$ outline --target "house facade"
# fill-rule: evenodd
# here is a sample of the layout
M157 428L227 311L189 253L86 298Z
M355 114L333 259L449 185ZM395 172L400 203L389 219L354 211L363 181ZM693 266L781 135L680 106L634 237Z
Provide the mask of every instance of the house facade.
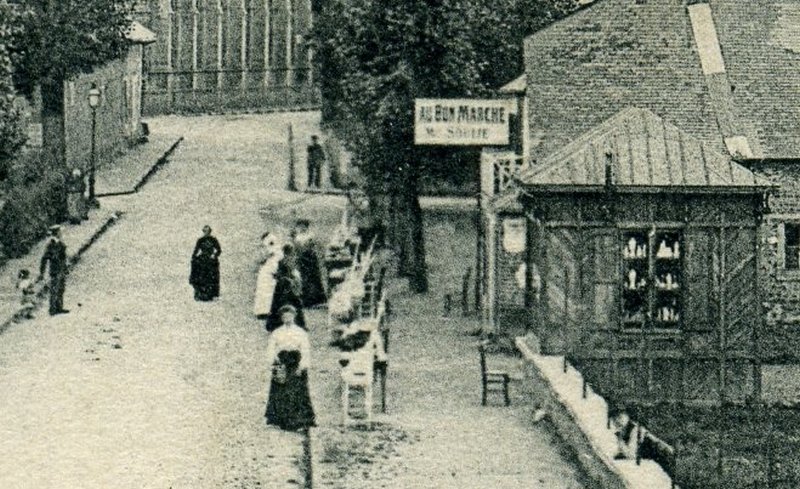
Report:
M798 346L797 335L800 330L800 274L796 258L800 217L800 117L800 44L796 16L800 10L800 2L740 2L733 0L690 2L675 0L597 0L570 16L525 39L526 86L529 164L540 160L626 107L646 108L688 134L733 157L742 164L780 186L771 194L762 234L760 266L765 290L764 304L768 331L764 339L775 338L773 349L776 357L791 356Z
M142 114L143 55L145 46L155 42L155 34L137 22L133 22L127 34L129 48L122 57L108 62L89 73L80 75L64 83L64 115L66 160L68 168L88 169L91 157L92 110L88 102L89 90L95 85L100 91L100 102L96 110L95 144L98 164L119 154L144 137ZM41 147L41 125L38 121L38 96L35 95L30 113L29 145Z
M653 209L666 208L683 213L673 224L689 225L698 211L714 214L706 227L720 233L748 234L739 248L755 258L742 268L726 269L733 258L718 248L709 248L710 285L729 286L732 278L751 265L759 289L731 299L741 309L726 321L751 324L753 362L797 361L800 341L800 99L800 0L783 2L718 0L688 2L681 0L596 0L568 17L528 37L525 42L526 153L512 187L496 200L509 199L505 194L518 193L527 229L525 301L509 301L524 313L529 331L551 324L543 337L550 337L559 324L533 314L534 294L545 302L557 300L543 291L554 278L532 267L537 251L531 237L542 222L553 222L547 213L595 209L601 202L577 205L587 190L583 185L571 186L567 203L535 175L545 161L553 166L553 178L594 168L602 182L604 169L576 159L571 170L552 160L569 144L579 154L578 141L596 141L605 126L627 108L651 114L614 131L608 148L597 148L599 162L609 154L611 172L616 179L622 144L645 127L653 134L661 134L663 142L635 149L636 163L626 166L654 179L658 172L699 171L709 184L713 175L697 156L674 160L663 153L680 154L682 142L692 141L704 148L702 154L724 159L721 182L745 171L754 177L747 190L727 191L724 185L710 185L702 192L686 192L687 181L675 180L659 189L641 179L636 186L640 195L662 195L666 202L643 201L630 189L613 193L616 204L643 214L638 219L611 219L618 232L612 269L624 274L624 232L637 220L650 230L640 237L660 236ZM717 345L713 356L718 387L726 376L722 361L730 338L719 326L708 339ZM512 280L497 279L487 285L486 300L496 310L508 309L503 288L516 286ZM521 259L495 248L496 270L511 269ZM624 276L616 277L614 310L624 314ZM581 342L562 341L542 345L564 355ZM724 318L723 295L712 296L707 309ZM685 354L692 343L687 333L669 339ZM495 314L493 326L501 330L520 326ZM685 314L678 316L688 332L701 323ZM643 337L632 350L648 352L646 345L660 334ZM586 285L585 267L576 266L573 282ZM502 212L498 212L491 233L503 235ZM648 287L661 276L647 269ZM645 321L657 323L658 306ZM680 241L686 247L712 246ZM749 393L755 392L757 379L753 376ZM622 330L620 315L612 329ZM573 215L573 224L587 224ZM602 192L603 184L588 192ZM712 242L726 242L718 234ZM663 161L684 161L676 166ZM653 155L662 154L661 165ZM727 293L718 286L716 294Z

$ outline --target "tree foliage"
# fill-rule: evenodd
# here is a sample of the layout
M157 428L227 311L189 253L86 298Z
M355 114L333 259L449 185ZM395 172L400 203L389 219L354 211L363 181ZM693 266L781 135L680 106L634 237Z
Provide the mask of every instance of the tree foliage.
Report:
M0 3L0 177L5 178L9 170L12 158L25 142L25 134L21 123L22 116L14 102L16 94L12 81L12 69L10 47L15 36L19 34L20 25L17 21L16 11L4 0Z
M50 82L63 82L78 74L89 72L95 67L120 56L127 47L125 34L130 24L130 16L133 6L132 0L20 0L17 4L20 11L19 19L21 28L14 44L15 83L18 89L27 95L38 85Z
M404 215L407 227L396 231L395 240L414 289L421 292L427 288L417 186L421 176L477 166L477 150L470 149L418 147L413 144L414 98L480 97L488 95L500 85L522 73L522 41L525 34L537 29L573 8L573 0L343 0L328 0L320 8L316 25L315 39L323 102L323 120L348 146L366 179L368 194L390 196L391 204L383 206Z
M130 25L133 0L17 0L19 30L14 38L11 51L14 68L14 81L18 89L29 97L38 86L41 94L41 116L43 140L42 159L49 171L44 172L45 185L51 189L49 206L52 220L60 221L66 217L66 195L65 178L67 173L66 162L64 116L64 83L74 76L87 72L123 54L127 47L126 32Z

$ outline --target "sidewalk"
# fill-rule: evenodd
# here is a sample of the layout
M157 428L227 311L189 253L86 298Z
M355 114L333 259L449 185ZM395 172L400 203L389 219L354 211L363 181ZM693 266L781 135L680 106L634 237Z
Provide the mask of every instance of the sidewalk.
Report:
M553 488L574 489L586 487L583 477L547 422L533 423L534 398L522 379L521 360L510 356L490 355L488 368L503 368L512 374L511 407L503 407L501 398L490 396L490 406L481 406L481 388L477 338L468 334L478 329L478 320L454 313L452 318L442 318L442 295L460 286L461 262L473 259L474 238L467 225L473 217L466 211L460 217L447 212L440 216L426 215L428 259L432 290L424 296L410 294L400 281L392 281L388 292L394 311L390 332L387 414L380 414L378 388L373 430L342 429L337 354L327 343L331 338L319 311L310 311L312 330L314 374L311 380L318 427L311 431L312 475L314 488L494 488Z
M98 168L96 179L96 193L98 197L113 195L132 193L138 190L160 166L164 164L183 138L166 135L151 135L149 142L133 148L111 164ZM15 287L19 270L24 268L29 270L34 279L38 274L40 260L45 248L47 240L43 239L33 247L26 256L8 261L0 267L0 334L20 318L21 306L20 301L21 295ZM88 220L78 225L63 224L62 229L62 237L67 247L70 268L76 264L82 254L124 214L120 211L103 207L90 212ZM35 315L47 314L47 295L43 290L47 277L37 285L38 306ZM66 308L75 307L71 304L65 304ZM69 279L67 279L67 291L69 288Z
M96 178L96 193L99 197L132 193L138 190L168 159L170 155L177 147L184 138L167 135L151 134L148 142L134 147L110 164L98 166Z
M24 268L30 271L31 277L35 279L39 272L40 260L46 246L47 240L43 239L33 247L26 256L8 261L0 269L0 334L16 321L21 310L20 300L21 294L15 287L19 270ZM88 220L79 225L62 225L62 238L67 247L67 253L71 269L77 262L82 254L121 217L121 213L104 209L91 211ZM47 314L47 294L42 290L49 280L46 275L43 280L37 284L37 302L39 306L33 314L38 316ZM66 303L64 307L71 308L74 304ZM66 284L69 290L69 277Z

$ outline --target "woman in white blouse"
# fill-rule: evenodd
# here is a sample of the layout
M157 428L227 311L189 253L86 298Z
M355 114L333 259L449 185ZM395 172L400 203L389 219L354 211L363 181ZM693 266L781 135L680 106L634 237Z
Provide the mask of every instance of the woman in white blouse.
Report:
M265 417L268 425L275 425L286 430L304 429L315 425L315 417L310 398L308 382L308 372L310 365L310 341L308 333L295 323L296 309L290 305L284 305L278 310L283 324L270 334L267 346L267 358L272 369L272 373Z

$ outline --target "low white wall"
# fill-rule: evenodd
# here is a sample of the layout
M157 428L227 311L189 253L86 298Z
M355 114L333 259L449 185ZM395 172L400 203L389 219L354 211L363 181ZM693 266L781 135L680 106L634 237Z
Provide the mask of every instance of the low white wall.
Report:
M607 427L607 402L589 388L585 400L582 395L583 383L581 374L570 366L564 373L564 356L539 355L535 338L517 337L516 345L526 361L526 382L530 382L540 401L542 408L546 410L558 434L576 454L579 463L590 478L600 487L607 489L616 488L639 489L671 489L671 480L658 464L650 460L642 460L640 466L633 460L617 460L613 458L617 447L616 438L613 431Z

